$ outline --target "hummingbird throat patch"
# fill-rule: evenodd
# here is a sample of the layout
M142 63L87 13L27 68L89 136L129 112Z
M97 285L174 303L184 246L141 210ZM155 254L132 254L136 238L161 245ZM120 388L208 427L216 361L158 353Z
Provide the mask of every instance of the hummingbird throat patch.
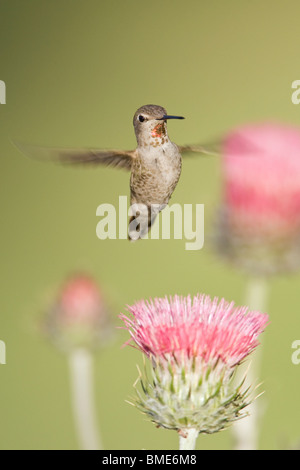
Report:
M161 122L152 130L151 135L155 138L160 137L160 138L166 135L166 131L165 124L164 122Z

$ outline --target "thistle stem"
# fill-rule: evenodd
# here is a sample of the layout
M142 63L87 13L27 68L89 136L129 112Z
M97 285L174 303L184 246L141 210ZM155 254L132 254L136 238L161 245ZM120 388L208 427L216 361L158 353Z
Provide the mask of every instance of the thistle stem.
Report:
M101 441L98 429L97 430L94 396L93 357L86 349L76 349L70 353L69 360L71 387L71 397L75 423L80 443L80 447L84 450L101 450Z
M252 278L248 280L246 293L246 297L247 305L250 309L254 310L258 310L264 312L267 304L268 288L268 282L266 278L262 277L255 277L257 278Z
M233 428L233 432L235 439L235 450L255 450L258 448L259 432L259 421L261 413L260 407L260 403L255 400L247 408L249 415L234 424ZM248 280L246 291L246 297L245 304L252 310L257 310L265 314L268 294L268 281L263 277L256 277ZM259 376L259 371L261 363L261 348L258 350L254 351L253 356L247 375L245 382L245 388L252 386L257 380Z
M196 429L190 428L191 429L186 429L182 430L182 435L180 435L179 440L179 450L195 450L196 445L196 441L199 433ZM184 433L186 437L183 436Z

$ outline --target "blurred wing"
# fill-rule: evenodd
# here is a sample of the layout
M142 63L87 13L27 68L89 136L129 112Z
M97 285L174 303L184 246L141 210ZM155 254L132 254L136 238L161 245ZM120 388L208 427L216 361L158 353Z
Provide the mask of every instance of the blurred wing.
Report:
M215 143L206 145L192 145L178 146L180 153L184 156L191 153L196 153L208 156L219 156L221 153L222 142L217 142L219 143Z
M85 165L87 164L102 165L123 168L131 171L132 161L134 160L136 153L135 151L126 151L110 149L111 150L101 149L68 149L33 146L13 141L14 145L24 154L34 159L54 161L66 164Z

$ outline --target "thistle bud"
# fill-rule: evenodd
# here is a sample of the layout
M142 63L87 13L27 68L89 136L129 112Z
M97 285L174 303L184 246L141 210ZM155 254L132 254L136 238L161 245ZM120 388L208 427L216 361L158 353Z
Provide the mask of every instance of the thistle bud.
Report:
M56 300L49 310L46 318L45 327L47 333L58 346L64 350L68 350L81 347L95 348L105 342L110 334L110 323L106 305L103 295L95 281L90 276L78 274L71 277L64 283L58 295Z

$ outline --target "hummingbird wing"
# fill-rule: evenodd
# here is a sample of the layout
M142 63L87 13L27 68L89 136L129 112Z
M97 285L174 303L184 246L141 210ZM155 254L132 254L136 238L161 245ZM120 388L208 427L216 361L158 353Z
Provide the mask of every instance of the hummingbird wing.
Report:
M219 156L221 152L221 148L222 142L217 143L202 145L199 144L191 145L178 146L179 152L184 156L191 153L196 153L209 156Z
M123 168L131 171L132 161L134 160L136 153L135 151L127 151L111 149L73 149L55 148L30 145L14 141L14 145L24 154L32 158L40 160L47 160L59 162L65 164L80 164L85 165L89 164L109 166Z

